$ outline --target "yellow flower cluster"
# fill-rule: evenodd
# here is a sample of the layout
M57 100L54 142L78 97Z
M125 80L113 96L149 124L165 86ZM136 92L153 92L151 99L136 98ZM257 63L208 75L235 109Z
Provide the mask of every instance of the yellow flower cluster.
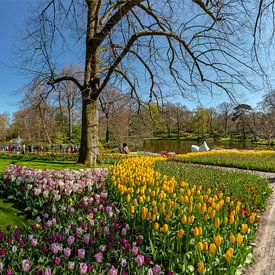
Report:
M184 181L179 182L173 177L168 177L153 169L155 161L164 161L167 159L160 157L135 157L125 159L113 166L110 170L110 178L114 188L115 195L119 197L123 205L131 215L136 224L143 224L148 230L148 234L158 234L159 240L169 234L169 238L174 237L178 239L178 243L188 243L191 239L195 246L200 260L205 259L199 257L203 253L208 253L213 256L219 251L226 259L229 262L233 255L234 249L238 249L243 243L250 226L255 221L255 215L253 212L249 218L243 217L239 214L242 207L241 201L235 201L220 192L215 193L212 189L199 185L195 185L191 186ZM204 263L199 261L197 267L198 272L201 273L205 270ZM181 242L182 238L186 238L187 242Z
M270 154L275 155L275 151L269 150L254 151L252 150L216 150L218 151L199 152L193 152L185 154L181 154L177 155L177 157L188 158L204 156L223 155L229 154L236 155L252 155L250 156L257 155L268 155Z

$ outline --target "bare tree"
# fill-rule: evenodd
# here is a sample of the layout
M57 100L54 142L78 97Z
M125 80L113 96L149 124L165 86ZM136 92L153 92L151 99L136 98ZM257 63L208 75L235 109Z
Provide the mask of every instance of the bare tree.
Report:
M9 114L7 113L0 113L0 140L5 140L7 136L7 132L9 124Z
M257 74L257 70L252 66L250 51L254 41L255 46L259 34L256 30L261 23L262 10L267 11L267 1L263 0L254 4L239 0L222 1L218 0L205 1L201 0L175 1L165 0L73 0L69 1L53 0L43 0L33 17L34 24L30 24L27 31L28 49L32 49L28 60L32 65L32 71L38 78L43 71L48 78L48 84L53 85L65 81L72 81L81 92L82 100L82 123L81 148L78 162L89 166L95 163L98 155L98 98L109 83L128 85L132 96L140 103L143 92L148 91L147 96L149 102L159 102L163 95L163 85L176 85L178 94L188 95L205 91L211 94L215 91L224 91L233 100L232 86L241 84L247 88L251 88L251 81L246 77L252 72ZM82 83L72 75L67 73L62 75L58 72L60 55L68 49L71 53L73 49L82 53L78 57L83 59L86 66ZM251 25L255 26L254 39L248 39L251 34ZM172 77L170 82L167 76L167 71ZM21 51L25 58L27 51ZM77 42L80 46L76 47Z
M65 117L67 121L67 131L68 141L71 142L73 141L73 132L72 130L74 122L74 114L81 102L81 98L79 89L74 82L70 81L64 81L59 83L55 90L57 91L55 96L58 103L62 119ZM82 71L80 67L75 65L71 65L67 67L64 67L61 71L61 75L71 75L80 81L82 75ZM66 111L64 115L63 109Z
M223 119L224 131L224 132L227 136L228 130L228 126L229 120L232 114L232 110L233 108L231 103L224 102L220 104L216 107L219 109Z
M105 117L106 123L105 142L108 143L110 138L110 118L123 109L128 104L129 100L129 95L121 93L121 92L116 89L110 87L106 87L101 94L99 98L100 106L103 113Z

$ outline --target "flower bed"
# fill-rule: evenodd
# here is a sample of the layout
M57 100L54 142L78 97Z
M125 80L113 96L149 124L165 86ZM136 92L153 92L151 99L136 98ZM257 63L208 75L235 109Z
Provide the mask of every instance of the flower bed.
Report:
M3 172L4 182L1 188L18 203L30 210L37 216L32 229L11 229L8 225L6 234L0 233L0 270L9 274L27 273L36 274L145 274L149 275L194 273L223 274L234 274L236 270L250 261L252 248L250 241L254 238L260 212L264 209L270 190L267 181L247 177L243 174L221 174L221 178L210 170L199 172L191 177L183 173L182 165L167 161L165 157L127 157L109 168L107 184L106 183L107 172L106 168L88 170L45 171L12 165ZM247 192L240 192L242 187L248 188ZM234 183L240 187L234 189ZM254 197L249 201L249 196Z
M105 273L112 274L159 274L161 267L153 263L150 256L143 253L144 246L143 238L138 229L127 224L122 214L115 204L108 199L105 182L107 173L106 169L101 169L74 171L44 171L11 165L4 173L4 184L5 190L12 189L14 200L19 201L27 198L30 208L41 209L31 230L12 229L8 225L6 234L0 233L0 273L5 270L6 274L30 273L37 274L84 274L93 272L95 274Z
M262 171L275 172L275 151L258 151L240 150L236 151L230 150L223 150L219 151L200 152L178 155L173 159L182 162L215 165L231 167L235 167L245 169L257 170Z
M34 215L40 212L46 206L51 205L58 201L64 201L70 196L75 196L75 194L79 194L85 192L89 192L96 187L101 189L103 185L104 187L107 174L107 168L100 168L80 170L42 170L29 168L22 166L11 165L3 171L4 186L2 188L6 196L9 196L9 199L13 199L17 204L20 203L20 207L26 207L26 210L32 210Z
M23 231L17 228L13 232L9 227L6 235L0 233L0 270L6 270L6 274L20 274L29 272L33 274L85 274L90 273L97 274L106 273L114 275L117 274L140 274L161 268L157 265L154 265L149 256L143 253L143 236L138 234L138 229L131 227L126 223L117 207L107 199L107 193L102 190L101 194L95 194L89 197L85 196L78 200L65 204L58 204L57 208L53 207L50 211L44 212L42 216L37 218L37 223L33 225L31 231Z
M197 185L191 185L182 180L178 181L173 177L163 175L154 169L154 164L157 158L144 158L125 159L113 167L110 171L110 180L113 187L112 193L116 200L121 201L121 211L125 212L134 225L139 225L148 245L148 250L152 255L153 260L160 263L162 267L177 273L193 272L223 273L233 274L240 267L248 261L252 248L249 243L254 237L257 220L259 213L248 211L243 201L231 197L216 188L206 187L203 182Z

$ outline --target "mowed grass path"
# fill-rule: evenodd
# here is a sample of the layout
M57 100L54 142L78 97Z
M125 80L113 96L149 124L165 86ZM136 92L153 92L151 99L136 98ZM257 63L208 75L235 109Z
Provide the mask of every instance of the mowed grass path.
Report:
M51 169L55 170L66 169L79 169L84 168L77 165L73 162L51 161L40 160L42 161L31 160L33 161L25 160L18 160L11 158L0 158L0 178L2 177L2 173L5 168L10 164L21 165L34 168L43 169ZM29 225L33 222L27 219L23 212L19 210L14 208L12 203L8 202L0 193L0 231L6 231L6 226L9 224L13 226L16 225L21 227L25 225Z

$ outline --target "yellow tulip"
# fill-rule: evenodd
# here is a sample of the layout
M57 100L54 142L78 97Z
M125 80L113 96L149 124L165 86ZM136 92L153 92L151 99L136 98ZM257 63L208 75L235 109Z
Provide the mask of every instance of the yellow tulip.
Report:
M194 215L191 215L188 219L189 224L190 223L193 223L195 218Z
M206 252L208 249L208 243L207 242L203 242L203 247Z
M154 230L157 231L158 231L159 227L159 225L156 221L154 224Z
M252 212L249 218L249 221L252 225L255 221L255 214L253 213Z
M200 242L197 244L197 248L200 253L202 251L204 247L202 242Z
M198 227L199 235L203 235L202 234L203 231L201 226Z
M245 234L247 233L248 229L248 225L246 224L242 224L241 226L242 234L246 235Z
M131 197L128 193L126 197L126 202L129 203L131 199Z
M169 224L164 224L164 226L162 228L162 232L167 233L169 228L168 225Z
M222 242L222 237L219 235L218 235L214 237L214 241L217 246L220 246Z
M184 234L185 233L183 229L179 229L177 235L178 238L182 238Z
M234 244L236 240L235 236L231 234L229 238L230 242L233 244Z
M215 220L215 225L214 223L215 227L215 228L219 228L220 226L220 219L217 217Z
M231 247L227 250L226 255L226 260L229 262L231 259L234 251L232 247Z
M203 262L199 262L198 265L198 271L199 273L203 273L204 271L204 263Z
M187 222L187 218L186 215L183 215L181 219L181 223L184 224L188 223Z
M133 214L135 213L135 208L132 204L130 207L130 213Z
M242 235L238 233L237 238L237 243L239 247L243 242L243 236Z
M209 246L209 251L211 255L214 255L216 252L217 248L215 244L213 243L212 242Z
M193 231L194 237L200 236L199 235L199 230L196 226Z

